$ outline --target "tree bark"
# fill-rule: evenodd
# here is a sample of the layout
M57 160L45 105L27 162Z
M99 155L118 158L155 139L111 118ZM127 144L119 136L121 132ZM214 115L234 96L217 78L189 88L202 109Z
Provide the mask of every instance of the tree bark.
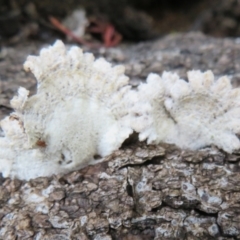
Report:
M1 209L0 238L5 239L238 239L240 235L240 219L239 215L240 209L240 181L239 154L226 154L213 147L195 151L182 150L174 146L165 144L155 145L147 145L143 143L135 143L124 147L105 159L105 162L61 176L59 175L48 178L38 178L27 182L18 180L2 179L0 194Z

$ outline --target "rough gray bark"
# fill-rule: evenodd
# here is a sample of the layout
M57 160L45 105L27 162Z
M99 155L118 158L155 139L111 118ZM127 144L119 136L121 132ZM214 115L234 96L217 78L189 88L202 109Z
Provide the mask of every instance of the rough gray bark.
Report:
M239 156L236 154L228 155L214 148L210 148L197 151L185 151L170 145L147 146L146 144L135 143L115 152L110 156L106 158L106 162L93 166L62 176L54 176L50 178L39 178L28 182L16 180L2 179L2 184L0 188L1 219L0 228L0 239L240 239L240 221L239 217L240 207L239 197L240 193L240 185Z
M106 162L61 176L24 181L5 179L0 179L0 239L126 239L240 239L240 180L239 153L229 155L214 148L210 148L197 151L185 151L169 145L148 146L144 143L136 142L126 146L105 159ZM110 62L124 64L131 79L131 83L135 85L144 80L149 72L155 72L160 73L164 70L176 71L184 78L186 71L193 68L203 70L212 69L215 75L232 75L234 84L238 85L240 69L239 61L240 55L239 39L217 39L206 37L200 34L188 34L186 35L171 35L159 40L130 46L124 45L118 48L96 50L95 54L106 57ZM41 45L29 44L24 46L3 49L6 53L0 63L1 81L1 94L0 103L1 117L7 113L8 101L16 91L19 85L30 88L34 91L34 77L23 72L21 66L27 54L37 54Z

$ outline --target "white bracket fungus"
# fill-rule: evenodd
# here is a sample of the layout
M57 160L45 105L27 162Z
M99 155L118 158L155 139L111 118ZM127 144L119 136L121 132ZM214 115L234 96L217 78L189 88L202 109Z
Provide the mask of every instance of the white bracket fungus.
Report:
M25 70L30 71L35 75L38 83L37 93L29 98L27 89L19 88L18 95L12 99L11 104L16 111L1 121L4 136L0 138L0 172L6 177L28 179L60 173L78 169L90 164L95 164L94 155L106 156L119 148L125 139L134 131L138 132L140 141L145 140L149 143L158 143L163 142L172 143L182 148L191 149L196 149L210 145L214 145L230 153L240 148L240 142L236 134L240 132L240 100L240 88L232 89L229 78L223 77L215 81L211 70L204 73L197 71L192 71L188 73L189 82L184 81L175 74L165 72L161 77L155 74L150 74L147 79L147 83L140 85L136 91L131 89L128 78L124 74L124 66L113 67L103 59L94 60L93 54L87 53L83 54L80 48L72 47L68 52L61 41L57 41L54 45L41 51L39 57L29 56L24 65Z
M225 151L230 153L240 148L240 142L236 134L240 132L240 88L232 89L230 81L227 77L222 77L215 81L213 73L209 71L203 73L199 71L189 71L188 76L189 83L183 80L176 74L164 72L162 77L155 74L150 74L147 79L147 83L139 86L138 89L137 99L133 111L136 117L135 123L133 127L135 131L139 132L139 140L145 140L146 138L148 143L154 143L165 142L175 144L182 148L194 150L210 145L215 145Z
M94 60L94 56L89 53L83 54L80 48L74 46L67 52L62 41L58 41L51 47L41 50L39 57L29 56L24 65L25 70L30 70L36 77L38 84L37 93L28 98L28 91L23 88L19 89L18 96L13 98L11 105L16 111L0 123L6 137L0 137L0 170L4 177L14 177L22 179L27 179L55 174L80 168L90 163L95 155L106 156L120 147L122 143L132 132L129 122L127 93L129 94L128 78L124 74L124 66L113 67L103 59Z

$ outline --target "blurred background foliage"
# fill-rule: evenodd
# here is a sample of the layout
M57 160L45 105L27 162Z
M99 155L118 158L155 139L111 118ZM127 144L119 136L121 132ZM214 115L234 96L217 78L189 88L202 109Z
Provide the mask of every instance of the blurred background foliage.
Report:
M176 0L64 0L60 1L50 0L0 0L0 39L6 42L13 43L25 38L32 38L46 40L51 37L66 38L66 34L60 31L49 20L50 17L54 17L60 22L74 10L80 7L86 11L87 18L95 18L99 22L103 21L111 24L117 32L121 35L123 40L129 41L140 41L150 39L172 33L177 32L200 31L206 34L218 37L238 37L240 34L240 0L197 0L193 1L183 0L182 1Z

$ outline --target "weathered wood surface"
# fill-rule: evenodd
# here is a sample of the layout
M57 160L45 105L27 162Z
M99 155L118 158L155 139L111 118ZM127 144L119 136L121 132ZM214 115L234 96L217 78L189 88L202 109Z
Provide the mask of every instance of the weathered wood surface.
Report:
M205 149L194 152L184 151L169 145L149 146L137 142L118 151L106 158L106 162L93 166L62 176L56 176L49 178L40 178L26 182L17 180L1 179L0 192L0 239L135 239L240 239L240 177L239 154L228 155L214 148ZM181 77L186 77L186 71L191 69L212 70L216 76L227 74L233 76L233 85L238 85L240 77L240 47L238 39L217 39L206 37L200 34L188 34L184 35L171 35L156 41L143 43L136 45L123 45L117 48L95 50L95 54L105 57L115 64L124 64L134 86L145 79L148 73L153 72L161 73L165 70L176 71ZM42 44L31 44L2 49L2 58L0 62L1 84L1 96L0 101L1 118L8 113L9 101L20 85L34 90L35 84L32 76L23 72L22 64L28 54L37 54Z
M239 155L227 155L217 149L212 148L196 151L184 151L170 145L147 146L143 143L135 143L117 151L106 159L106 162L93 166L62 176L56 176L49 178L39 178L28 182L16 180L2 179L0 190L0 216L1 220L0 227L0 239L236 239L240 238L240 178Z

